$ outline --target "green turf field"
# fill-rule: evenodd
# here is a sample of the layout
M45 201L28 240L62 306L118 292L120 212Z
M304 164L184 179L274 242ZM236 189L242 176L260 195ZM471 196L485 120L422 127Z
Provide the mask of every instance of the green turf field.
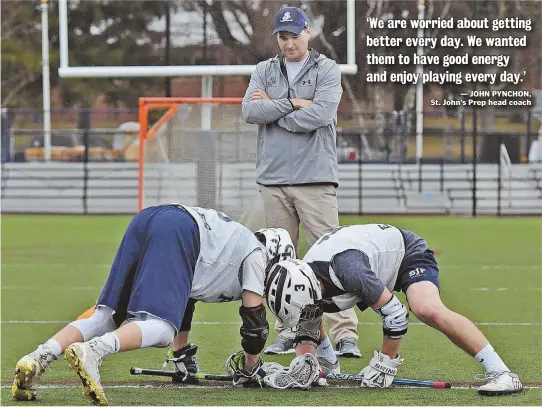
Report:
M447 390L402 388L368 390L356 388L351 384L339 388L336 381L327 389L296 390L240 389L204 386L186 388L158 385L168 381L129 375L130 366L160 369L165 356L165 349L150 349L114 355L105 360L101 369L102 382L111 405L542 405L542 219L533 218L387 217L342 217L342 224L375 222L388 223L412 230L426 238L433 249L438 251L443 299L448 306L464 314L478 324L512 370L517 372L528 389L519 395L489 399L478 396L473 388L460 388ZM109 266L130 217L120 216L47 216L3 215L2 220L2 257L1 404L13 405L9 389L17 360L43 342L95 301L109 270ZM411 316L411 325L400 352L405 361L398 374L401 378L450 381L458 385L475 384L474 375L483 372L480 365L453 345L441 334L421 324ZM240 349L238 303L197 305L191 340L199 345L200 369L208 373L224 373L223 364L228 355ZM38 400L31 405L86 405L76 377L64 360L59 360L44 374ZM380 317L371 311L360 314L360 348L364 354L361 360L344 359L340 362L343 373L359 373L381 341ZM265 358L288 365L291 356Z

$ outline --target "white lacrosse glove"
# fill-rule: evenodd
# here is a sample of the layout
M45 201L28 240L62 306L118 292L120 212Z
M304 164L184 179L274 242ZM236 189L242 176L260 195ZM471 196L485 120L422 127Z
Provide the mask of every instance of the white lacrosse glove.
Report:
M320 367L318 361L314 355L309 353L307 353L293 359L289 367L282 369L264 377L263 380L266 385L276 389L299 388L305 389L311 387L314 382L317 382L320 374Z
M360 387L375 387L382 388L389 387L392 383L397 373L398 366L402 364L404 360L399 358L399 354L396 359L392 359L387 355L379 351L374 351L374 356L370 361L368 366L361 370L360 374L364 376Z

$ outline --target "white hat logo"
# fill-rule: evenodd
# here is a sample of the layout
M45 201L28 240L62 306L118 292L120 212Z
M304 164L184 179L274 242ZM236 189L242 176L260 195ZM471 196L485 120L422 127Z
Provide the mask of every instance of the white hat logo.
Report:
M294 21L292 20L290 12L285 12L281 20L280 19L281 24L283 22L290 22Z

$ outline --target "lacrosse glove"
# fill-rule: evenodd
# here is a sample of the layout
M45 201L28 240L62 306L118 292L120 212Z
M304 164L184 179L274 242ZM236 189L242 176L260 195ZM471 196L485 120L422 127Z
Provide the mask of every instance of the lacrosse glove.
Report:
M173 363L175 371L180 373L181 381L185 381L189 378L190 374L195 374L198 370L198 365L196 357L196 353L198 348L197 345L189 344L184 347L176 351L173 350L173 348L169 348L166 356L166 360L161 368L164 368L169 362Z
M267 374L262 368L264 364L263 360L260 355L258 362L250 371L245 370L245 352L242 350L234 354L230 355L226 361L226 370L233 378L233 386L241 386L249 382L256 382L261 386L262 384L261 379Z
M368 366L361 370L360 374L364 376L360 387L375 387L382 388L389 387L392 383L397 373L398 366L403 363L404 359L400 359L398 354L395 359L392 359L387 355L379 351L374 351L374 355L370 361Z

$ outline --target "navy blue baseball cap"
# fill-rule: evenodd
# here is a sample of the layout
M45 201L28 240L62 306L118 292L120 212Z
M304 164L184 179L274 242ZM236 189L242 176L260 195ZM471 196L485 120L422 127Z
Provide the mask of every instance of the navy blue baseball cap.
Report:
M294 7L286 7L279 11L275 19L273 35L277 34L278 32L283 31L290 32L298 36L304 29L309 27L307 15L300 8Z

